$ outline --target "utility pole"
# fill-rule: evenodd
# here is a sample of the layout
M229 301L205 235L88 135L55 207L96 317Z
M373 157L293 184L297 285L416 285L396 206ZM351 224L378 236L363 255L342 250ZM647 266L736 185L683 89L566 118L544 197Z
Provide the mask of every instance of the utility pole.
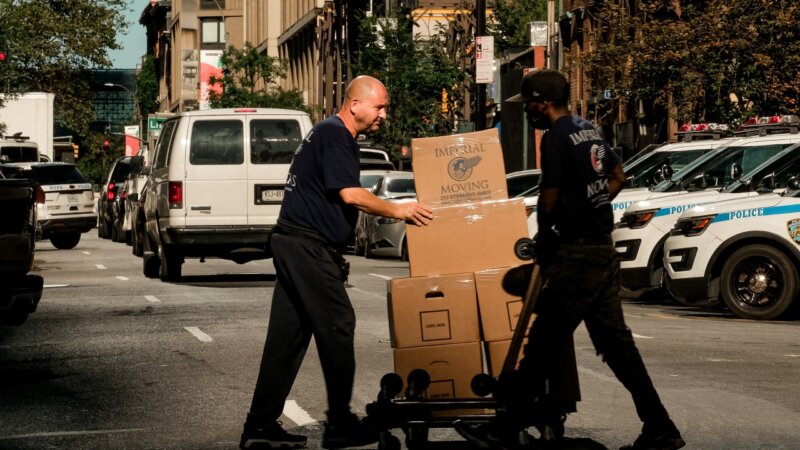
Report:
M486 125L486 84L474 83L476 87L476 96L474 116L475 130L477 131L485 129ZM474 13L475 15L475 37L485 35L486 9L486 4L485 0L476 0Z

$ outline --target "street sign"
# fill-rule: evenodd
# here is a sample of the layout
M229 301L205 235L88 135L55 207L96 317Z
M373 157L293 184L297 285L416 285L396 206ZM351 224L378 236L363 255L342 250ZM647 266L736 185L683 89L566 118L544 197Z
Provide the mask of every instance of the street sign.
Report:
M161 125L167 118L165 117L157 117L152 115L148 116L147 123L147 127L148 131L160 131Z
M476 48L476 57L475 82L479 84L488 84L494 82L494 73L493 69L494 63L494 36L478 36L475 38Z

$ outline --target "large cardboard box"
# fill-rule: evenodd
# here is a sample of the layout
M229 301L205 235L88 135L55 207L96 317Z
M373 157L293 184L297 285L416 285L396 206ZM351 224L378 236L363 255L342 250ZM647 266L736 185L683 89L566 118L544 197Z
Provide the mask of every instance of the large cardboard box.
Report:
M510 295L502 289L502 281L510 267L490 269L475 272L475 278L480 317L482 337L484 341L498 341L511 339L516 328L522 309L522 298Z
M482 373L483 364L480 341L468 343L397 349L394 350L394 356L395 372L400 375L404 383L403 393L405 392L408 374L415 369L423 369L430 375L431 383L426 392L425 398L431 399L450 398L472 398L476 397L471 388L471 380L477 374Z
M439 276L394 279L389 281L388 310L392 347L399 348L472 342L480 340L477 302L473 273L463 273Z
M579 380L573 342L571 338L564 350L552 364L552 378L550 384L551 392L558 398L567 402L577 402L581 400ZM489 342L486 344L489 373L496 378L501 373L505 359L510 347L511 340ZM518 357L522 359L522 345ZM518 358L517 368L519 364L519 359Z
M527 218L523 199L518 199L500 200L454 205L445 207L433 208L434 219L427 226L419 227L412 225L406 225L410 272L412 277L479 271L492 268L516 266L526 262L516 257L513 246L519 238L528 237Z
M497 129L492 128L483 131L437 137L412 139L412 148L413 168L417 198L420 202L432 207L482 201L508 199L502 150Z

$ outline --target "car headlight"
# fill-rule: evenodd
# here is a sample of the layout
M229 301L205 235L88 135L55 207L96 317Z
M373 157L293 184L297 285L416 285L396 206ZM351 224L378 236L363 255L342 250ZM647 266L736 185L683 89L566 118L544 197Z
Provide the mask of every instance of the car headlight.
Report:
M670 234L673 235L697 236L703 233L713 221L717 214L704 216L694 217L679 219L674 226Z
M658 209L647 210L632 212L625 212L617 225L617 228L622 228L626 227L634 229L642 228L648 224L657 213Z

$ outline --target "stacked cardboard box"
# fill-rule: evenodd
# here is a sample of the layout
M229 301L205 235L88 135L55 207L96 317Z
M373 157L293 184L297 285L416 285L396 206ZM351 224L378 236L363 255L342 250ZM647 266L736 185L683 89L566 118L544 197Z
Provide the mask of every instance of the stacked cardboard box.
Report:
M412 142L414 175L418 201L432 208L435 219L426 227L406 226L411 278L390 280L389 287L390 330L394 349L395 371L404 379L415 368L427 370L433 382L427 392L428 398L474 398L470 383L475 374L486 372L497 373L507 350L521 309L521 299L512 297L502 290L500 283L508 268L525 263L514 254L514 244L520 238L528 236L525 208L522 199L508 199L502 153L496 128L480 132L432 138L416 139Z

